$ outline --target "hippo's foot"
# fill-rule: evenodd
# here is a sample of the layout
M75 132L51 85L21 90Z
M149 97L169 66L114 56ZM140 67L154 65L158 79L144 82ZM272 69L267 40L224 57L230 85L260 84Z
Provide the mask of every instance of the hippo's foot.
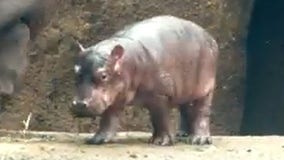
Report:
M185 131L181 130L177 132L175 136L178 138L182 138L187 137L190 135Z
M158 136L154 136L154 135L149 139L149 143L156 145L163 146L170 146L174 144L174 140L173 136L172 136L169 134L165 134Z
M196 145L208 145L212 144L212 137L210 136L192 135L194 136L189 136L188 141L189 144Z
M99 133L97 134L93 137L89 139L88 138L85 142L86 144L95 145L100 145L104 143L106 143L110 141L112 136L110 134L104 133Z
M182 139L187 139L189 136L190 135L186 132L182 130L179 130L176 134L175 136L176 140L180 142L184 140Z

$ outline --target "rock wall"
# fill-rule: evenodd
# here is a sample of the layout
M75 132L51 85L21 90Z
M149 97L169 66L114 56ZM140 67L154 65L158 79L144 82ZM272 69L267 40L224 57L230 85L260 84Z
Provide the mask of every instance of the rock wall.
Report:
M7 129L23 129L22 122L31 111L33 114L30 126L32 130L79 131L91 132L97 128L97 121L92 121L88 119L78 120L74 120L70 114L68 108L71 104L73 89L73 65L74 47L72 47L72 39L74 38L78 40L86 46L94 44L100 40L102 40L127 24L153 16L163 14L170 14L188 19L193 21L207 29L218 41L220 48L220 57L218 75L217 89L215 95L212 118L212 130L213 134L237 134L239 129L241 115L243 104L245 55L243 49L244 40L246 33L246 28L250 13L252 1L241 0L237 1L233 0L119 0L63 0L65 1L60 10L53 23L48 26L37 39L35 44L33 45L28 53L30 60L30 66L25 78L25 85L22 92L12 99L5 99L4 102L5 109L0 113L0 127ZM121 130L139 130L148 131L151 127L147 113L144 109L137 107L128 107L121 119ZM176 126L177 112L173 111L172 118L174 126Z

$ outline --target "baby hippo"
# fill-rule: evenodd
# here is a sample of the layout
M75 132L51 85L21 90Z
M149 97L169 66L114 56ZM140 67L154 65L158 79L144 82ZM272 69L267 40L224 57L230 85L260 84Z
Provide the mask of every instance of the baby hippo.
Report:
M92 138L86 141L90 144L101 144L110 141L115 134L118 127L119 117L125 106L134 105L141 105L147 108L149 111L153 128L153 134L148 142L158 145L173 145L174 141L174 135L170 132L169 113L170 107L178 106L180 113L180 130L178 135L189 136L188 143L202 145L212 143L210 132L210 111L215 83L216 71L218 52L218 47L214 38L201 27L190 21L169 15L160 15L127 26L109 38L100 42L93 46L86 48L79 44L81 52L77 55L74 68L76 76L76 95L72 105L73 114L80 116L89 116L94 117L101 116L100 125L98 130Z

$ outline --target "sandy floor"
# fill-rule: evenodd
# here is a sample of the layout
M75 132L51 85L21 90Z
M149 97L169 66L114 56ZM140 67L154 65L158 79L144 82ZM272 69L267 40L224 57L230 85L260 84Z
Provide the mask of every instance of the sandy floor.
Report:
M150 135L146 133L142 133L137 132L128 134L122 133L118 134L115 143L98 146L87 146L82 143L82 139L91 135L85 134L80 135L64 133L56 133L56 136L52 135L45 135L41 134L37 136L29 136L25 139L17 137L11 136L2 137L0 140L0 160L15 160L19 159L24 160L28 159L35 160L45 160L50 159L55 160L60 159L65 160L90 159L94 160L98 159L103 160L114 159L118 160L133 159L170 160L177 159L220 160L229 160L227 159L240 160L252 159L255 160L280 160L284 158L284 137L273 136L265 137L214 137L214 144L210 146L202 146L204 147L188 145L182 142L177 143L175 146L163 147L155 146L146 144L146 140Z

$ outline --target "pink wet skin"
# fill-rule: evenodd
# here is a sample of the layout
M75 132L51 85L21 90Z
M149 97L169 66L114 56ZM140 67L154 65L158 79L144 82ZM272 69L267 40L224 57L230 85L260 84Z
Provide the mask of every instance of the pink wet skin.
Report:
M167 15L163 15L147 19L129 26L122 30L117 32L111 37L85 49L80 45L81 51L78 56L75 68L77 92L73 107L87 108L86 111L92 114L92 117L101 116L100 126L93 138L86 140L90 144L101 144L110 141L115 134L118 126L118 119L125 106L138 104L146 107L149 111L153 128L153 134L149 142L158 145L174 145L174 135L170 132L169 113L170 107L176 106L180 111L180 128L177 136L188 136L188 142L192 144L204 145L212 143L210 132L210 110L213 97L215 82L218 53L218 47L216 42L209 33L193 22L179 18Z

